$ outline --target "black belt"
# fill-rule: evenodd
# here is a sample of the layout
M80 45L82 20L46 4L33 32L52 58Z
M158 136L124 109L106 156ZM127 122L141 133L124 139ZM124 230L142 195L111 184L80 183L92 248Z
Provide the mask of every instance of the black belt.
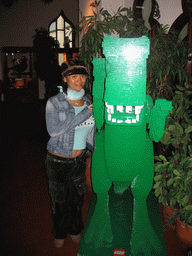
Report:
M82 153L78 156L75 158L66 158L60 157L49 152L48 150L47 155L47 157L46 158L52 161L60 163L71 163L75 162L79 159L80 159L85 155L86 151L86 149L84 149Z

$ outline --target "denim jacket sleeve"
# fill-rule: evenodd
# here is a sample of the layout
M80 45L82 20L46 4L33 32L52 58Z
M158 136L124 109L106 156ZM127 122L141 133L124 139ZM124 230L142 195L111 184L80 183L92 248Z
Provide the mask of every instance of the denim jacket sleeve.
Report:
M91 131L88 135L86 140L86 144L88 149L93 152L95 151L95 136L96 130L96 126L95 124Z
M62 107L58 107L58 105L55 97L52 101L48 100L46 107L46 120L47 130L49 134L51 137L55 137L68 132L72 130L77 126L88 119L89 117L93 115L93 113L86 106L79 114L75 115L75 113L74 108L70 107L68 107L68 103L64 102Z

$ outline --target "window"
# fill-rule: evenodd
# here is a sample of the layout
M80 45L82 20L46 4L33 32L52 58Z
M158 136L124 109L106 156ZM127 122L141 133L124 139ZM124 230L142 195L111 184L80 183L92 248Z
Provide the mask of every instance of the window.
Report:
M51 22L49 26L49 35L56 39L59 43L60 48L58 52L58 57L59 65L60 65L69 58L73 56L73 53L77 52L77 48L75 51L75 41L74 26L66 17L63 12L62 10L58 17Z

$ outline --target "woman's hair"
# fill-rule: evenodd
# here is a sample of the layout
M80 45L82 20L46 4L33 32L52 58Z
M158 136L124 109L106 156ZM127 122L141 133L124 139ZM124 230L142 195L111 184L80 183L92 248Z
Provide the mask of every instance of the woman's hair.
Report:
M89 75L86 68L85 63L81 60L73 58L68 61L66 61L61 64L62 72L62 84L61 84L63 88L63 92L67 94L67 89L68 87L66 82L64 82L64 77L66 77L73 74L84 74L88 76Z

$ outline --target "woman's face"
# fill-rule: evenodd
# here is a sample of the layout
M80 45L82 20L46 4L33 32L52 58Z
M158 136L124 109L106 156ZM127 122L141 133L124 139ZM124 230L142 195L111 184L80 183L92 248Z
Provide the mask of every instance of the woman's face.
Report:
M82 91L80 90L84 87L87 77L87 76L83 74L75 74L65 77L64 78L64 82L66 82L69 89L73 90L79 92L77 91Z

